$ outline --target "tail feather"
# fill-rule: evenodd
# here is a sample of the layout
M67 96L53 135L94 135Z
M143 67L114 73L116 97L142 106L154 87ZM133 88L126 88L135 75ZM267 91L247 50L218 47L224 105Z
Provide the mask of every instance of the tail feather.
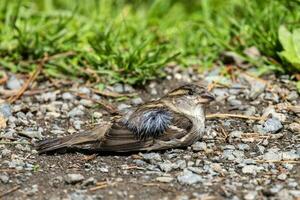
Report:
M39 153L43 153L66 148L72 148L79 147L85 144L94 144L95 142L99 142L103 135L103 131L97 129L93 131L85 134L76 134L59 138L49 139L47 139L43 141L38 142L36 145L36 149Z

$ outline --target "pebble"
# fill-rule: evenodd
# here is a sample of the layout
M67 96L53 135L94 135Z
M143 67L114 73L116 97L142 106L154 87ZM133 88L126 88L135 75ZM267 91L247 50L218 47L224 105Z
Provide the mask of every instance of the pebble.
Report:
M93 101L86 99L81 99L79 102L80 104L88 108L95 106L94 105Z
M77 91L81 94L84 94L88 96L91 94L91 90L89 88L85 87L81 87L77 89L79 90Z
M277 179L284 181L285 179L286 181L287 175L288 174L283 173L279 175L278 174Z
M169 161L164 161L166 162L160 163L158 164L159 168L163 171L167 173L173 170L174 166L174 164Z
M9 182L9 177L6 175L2 174L1 176L0 174L0 181L5 184Z
M283 126L280 121L276 118L270 118L268 119L267 119L265 123L263 125L262 129L264 133L270 133L274 134L280 131L283 127Z
M67 174L65 177L65 181L69 184L74 184L80 182L82 182L84 180L84 176L80 174Z
M187 169L184 169L183 172L182 171L178 177L177 175L177 179L180 184L186 184L190 185L201 182L203 181L202 177L194 173Z
M244 115L250 116L254 116L256 113L256 108L253 106L248 107L244 112Z
M6 87L11 90L16 90L21 88L24 83L24 81L20 79L19 79L15 76L11 76L8 80L6 84Z
M97 181L94 177L91 177L87 179L82 182L83 187L84 186L95 185Z
M78 107L76 107L74 108L69 112L68 113L68 117L73 117L71 118L76 117L80 117L84 115L85 113L82 111L83 110Z
M261 170L261 168L255 165L247 165L242 168L242 172L245 174L254 174L254 175Z
M161 161L162 159L160 155L160 154L152 152L153 153L147 153L141 154L144 160L150 163L156 163L157 161Z
M135 98L131 100L134 105L138 105L143 103L143 102L142 98L138 97Z
M43 129L42 128L38 130L33 130L29 128L24 130L21 132L21 134L27 136L25 137L33 138L42 139L43 137L42 133Z
M294 133L300 133L300 124L298 123L291 123L288 128Z
M297 92L295 91L291 91L287 97L285 98L290 101L294 101L300 98L299 97L299 96Z
M255 191L251 191L247 193L244 197L245 200L255 200L257 195L257 192Z
M243 132L241 131L233 131L229 133L230 137L235 138L242 138L242 136Z
M62 99L65 100L70 101L74 100L75 96L74 98L74 95L68 92L66 92L62 94Z
M268 152L263 155L263 159L267 161L278 161L282 160L282 158L281 154L276 151L271 151L269 150Z
M198 152L199 151L203 151L207 150L207 146L205 142L197 142L193 144L192 147L193 151Z
M12 116L12 112L11 107L9 104L5 103L0 103L0 116L2 115L3 117L7 119Z

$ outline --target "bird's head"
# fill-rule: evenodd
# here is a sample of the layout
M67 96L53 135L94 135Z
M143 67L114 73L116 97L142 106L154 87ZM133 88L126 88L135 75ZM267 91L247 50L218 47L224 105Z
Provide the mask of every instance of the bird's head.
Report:
M214 96L210 93L209 93L205 87L193 84L186 84L169 92L163 99L168 101L172 103L180 112L192 115L198 110L203 110L204 112L205 105L214 100Z

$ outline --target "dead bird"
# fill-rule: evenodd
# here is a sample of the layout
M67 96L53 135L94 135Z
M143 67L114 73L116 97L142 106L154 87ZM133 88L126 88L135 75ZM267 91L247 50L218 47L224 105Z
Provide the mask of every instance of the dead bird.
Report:
M85 133L81 133L54 139L48 139L37 143L36 147L39 153L43 153L63 149L76 148L102 152L106 151L113 152L148 151L184 147L188 146L200 139L205 129L205 106L215 98L202 86L192 84L188 84L175 89L170 92L158 100L146 103L136 108L132 112L97 127L92 130Z

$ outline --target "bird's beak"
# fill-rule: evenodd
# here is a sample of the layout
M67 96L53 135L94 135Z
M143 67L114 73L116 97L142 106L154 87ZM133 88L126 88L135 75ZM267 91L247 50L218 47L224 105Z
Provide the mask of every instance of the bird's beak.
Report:
M208 103L214 100L215 100L214 94L213 96L211 93L207 92L206 91L203 95L202 93L198 99L198 102L203 104Z

